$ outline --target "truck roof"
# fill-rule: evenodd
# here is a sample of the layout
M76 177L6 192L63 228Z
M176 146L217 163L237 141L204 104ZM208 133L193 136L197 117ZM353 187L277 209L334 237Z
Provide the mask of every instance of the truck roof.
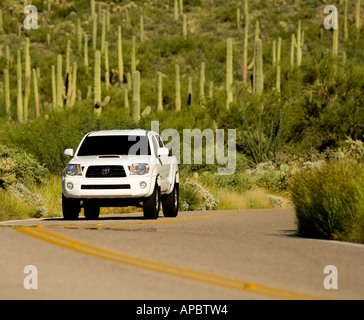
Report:
M132 130L105 130L92 132L88 134L89 137L98 136L123 136L127 135L138 136L146 136L148 131L141 129L134 129Z

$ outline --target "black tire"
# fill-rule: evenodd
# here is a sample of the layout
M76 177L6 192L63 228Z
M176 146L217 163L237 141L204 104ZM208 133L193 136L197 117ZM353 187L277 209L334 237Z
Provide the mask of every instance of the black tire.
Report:
M147 219L157 219L159 215L160 207L160 189L158 185L156 184L153 192L151 196L147 198L143 201L143 210L144 218Z
M96 220L99 218L100 212L100 207L98 203L93 201L85 201L84 206L84 214L86 219L89 220Z
M80 200L77 199L67 198L62 194L62 208L63 216L65 220L77 220L79 216L80 210L81 212L81 205Z
M162 198L162 201L163 213L165 217L175 217L178 215L179 201L179 183L175 183L173 190L170 194Z

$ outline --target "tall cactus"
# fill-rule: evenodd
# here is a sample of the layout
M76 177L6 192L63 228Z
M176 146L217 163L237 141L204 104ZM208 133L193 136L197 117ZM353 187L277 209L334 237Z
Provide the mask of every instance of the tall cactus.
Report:
M337 58L338 57L339 43L339 26L338 24L338 28L334 28L333 33L333 47L332 51L333 57Z
M57 110L57 95L56 76L55 67L53 64L51 67L51 74L52 92L52 96L53 110Z
M105 82L106 90L109 90L110 84L110 78L109 61L109 45L107 40L105 43L105 53L104 51L105 59Z
M97 116L101 115L101 105L100 107L101 99L101 56L100 51L96 51L95 54L94 78L94 97L95 113Z
M72 72L73 70L72 79L71 88L70 105L71 107L74 106L76 99L77 93L78 95L77 86L77 73L78 67L77 62L74 62L73 65Z
M63 109L64 101L64 86L62 74L62 57L63 56L59 55L57 57L57 110L59 110Z
M174 0L174 20L177 21L178 21L179 15L179 7L178 0Z
M244 5L244 14L245 20L244 35L244 39L243 58L243 81L246 85L247 84L248 72L248 48L249 32L249 28L250 18L248 4L248 0L245 0Z
M187 39L188 34L187 25L187 18L185 14L183 16L183 36L186 41Z
M256 69L255 80L255 89L256 94L260 95L263 93L264 87L264 82L263 65L262 46L262 40L258 39L255 44L256 48L256 58L255 65Z
M356 21L355 25L356 25L357 36L359 37L361 28L362 27L361 18L361 1L359 0L357 0L356 9Z
M89 61L88 44L88 36L85 32L84 37L84 64L86 71L87 74L88 72L89 65Z
M176 111L180 111L181 109L181 94L180 75L180 68L178 64L176 64L175 67L175 105Z
M227 97L226 104L227 110L229 107L231 102L233 102L233 42L231 38L227 38L227 44L226 65L226 91Z
M202 104L205 100L205 63L203 62L201 63L200 76L200 101Z
M17 50L17 118L18 122L22 123L23 121L23 105L22 86L22 74L21 59L21 55L20 50Z
M188 79L188 88L187 105L190 106L191 106L192 102L193 92L193 80L191 76L189 76Z
M107 95L103 102L101 99L102 95L101 88L101 55L100 51L96 51L95 53L95 57L94 78L94 112L96 116L100 116L102 112L102 108L106 106L109 102L111 98Z
M299 20L298 23L297 34L296 41L297 57L296 55L297 61L297 65L298 67L301 66L302 62L302 50L304 42L304 31L302 31L301 24L301 20Z
M160 72L158 72L158 103L157 108L158 112L162 112L163 110L163 90L162 73Z
M33 79L34 93L35 111L36 118L39 118L40 116L40 105L39 98L38 83L36 69L33 68L32 71Z
M30 41L28 37L25 40L24 46L25 74L25 83L24 94L23 107L24 111L23 115L24 119L22 120L27 121L28 119L28 114L29 98L31 90L31 70L30 45Z
M281 90L281 50L282 40L280 36L278 39L277 45L277 49L276 58L277 58L276 63L276 68L277 72L276 77L276 89L279 93Z
M4 81L5 97L5 105L6 115L9 119L11 115L11 108L10 91L9 72L7 69L4 69L3 73L4 77Z
M124 73L124 67L123 56L122 37L122 31L121 26L118 26L118 74L119 82L122 83L123 83Z
M139 71L135 71L133 78L133 91L132 110L132 120L137 122L138 121L140 120L140 73Z
M142 12L140 16L140 42L143 43L144 43L145 36L144 35L144 13Z
M294 33L292 33L291 38L291 43L290 60L291 70L293 70L295 65L295 54L296 42L296 38Z

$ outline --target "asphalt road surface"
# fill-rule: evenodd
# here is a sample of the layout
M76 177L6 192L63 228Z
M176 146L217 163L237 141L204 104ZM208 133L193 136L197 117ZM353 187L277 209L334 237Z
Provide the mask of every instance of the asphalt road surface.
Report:
M115 215L103 216L97 221L88 221L81 217L78 221L65 221L61 219L41 219L0 223L0 299L96 299L171 300L271 299L364 299L364 245L300 238L295 235L295 219L293 210L275 210L212 211L208 212L181 212L177 218L165 218L160 216L158 220L144 220L140 214ZM337 270L331 269L324 273L326 266L334 266ZM331 285L332 289L326 289L324 283ZM31 265L34 269L26 269Z

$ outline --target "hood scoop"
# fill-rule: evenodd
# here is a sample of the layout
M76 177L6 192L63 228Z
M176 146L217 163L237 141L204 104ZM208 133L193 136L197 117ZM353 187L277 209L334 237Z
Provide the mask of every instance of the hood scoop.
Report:
M115 160L115 158L120 159L120 156L116 155L105 155L103 156L99 156L96 158L101 159L110 159L114 158Z

